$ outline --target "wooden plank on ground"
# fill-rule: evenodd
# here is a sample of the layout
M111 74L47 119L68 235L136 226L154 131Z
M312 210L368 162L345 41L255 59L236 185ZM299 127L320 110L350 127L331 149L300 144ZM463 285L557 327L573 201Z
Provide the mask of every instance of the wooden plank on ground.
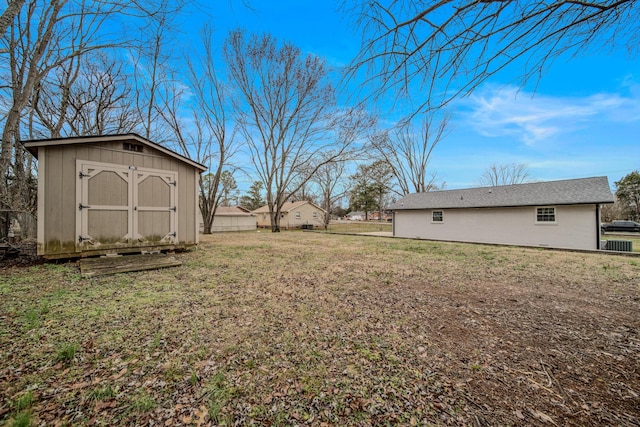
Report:
M183 264L174 257L161 254L145 254L143 255L105 256L97 258L88 258L80 260L80 270L83 277L90 277L128 272L140 271L177 266Z

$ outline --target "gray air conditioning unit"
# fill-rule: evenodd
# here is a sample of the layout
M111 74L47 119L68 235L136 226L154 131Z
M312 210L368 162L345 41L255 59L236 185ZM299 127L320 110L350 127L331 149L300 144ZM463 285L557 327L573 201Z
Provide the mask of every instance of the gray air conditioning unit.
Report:
M606 245L606 250L611 251L628 252L632 252L632 241L626 240L607 240Z

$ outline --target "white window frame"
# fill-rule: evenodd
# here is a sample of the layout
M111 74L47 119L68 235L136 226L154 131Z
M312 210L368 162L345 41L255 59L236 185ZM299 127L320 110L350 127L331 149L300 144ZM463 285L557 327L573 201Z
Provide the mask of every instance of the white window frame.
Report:
M555 206L539 206L535 208L535 224L544 225L552 225L557 224L557 210ZM540 220L541 215L544 217L548 217L553 216L553 220ZM540 210L548 210L545 212L540 213Z
M318 215L317 211L313 211L312 217L315 219L319 218L318 217Z
M295 214L295 218L297 219L301 219L301 213L300 211L296 211Z
M444 211L442 210L432 210L431 213L431 223L436 224L440 224L444 223ZM440 219L438 220L435 219L435 214L437 213L441 214L439 215Z

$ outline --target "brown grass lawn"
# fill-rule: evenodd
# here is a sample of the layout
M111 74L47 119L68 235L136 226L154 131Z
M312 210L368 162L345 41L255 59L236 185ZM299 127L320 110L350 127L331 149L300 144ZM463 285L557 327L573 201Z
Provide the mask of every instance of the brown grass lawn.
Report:
M332 221L329 225L327 231L335 233L354 233L377 232L392 232L392 222L366 221Z
M312 425L317 426L424 425L639 425L640 417L640 258L531 249L296 232L207 235L198 250L176 255L185 264L176 268L83 279L75 263L4 267L0 271L0 425Z

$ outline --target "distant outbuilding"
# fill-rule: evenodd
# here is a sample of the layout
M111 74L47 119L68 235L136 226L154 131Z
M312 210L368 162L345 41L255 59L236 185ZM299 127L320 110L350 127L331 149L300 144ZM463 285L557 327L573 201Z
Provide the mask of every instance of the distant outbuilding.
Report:
M522 184L417 193L406 195L390 207L394 213L393 226L393 236L400 237L453 241L581 249L600 249L600 205L615 202L606 176L590 178L528 183Z
M216 208L211 230L212 233L222 232L243 231L255 231L257 227L256 218L249 210L241 206L220 206ZM199 227L201 234L204 230L204 222L200 213L198 215L200 225Z
M135 134L80 137L23 141L24 146L38 159L38 254L48 258L82 257L102 254L181 249L198 244L198 185L201 173L206 170L205 166Z

